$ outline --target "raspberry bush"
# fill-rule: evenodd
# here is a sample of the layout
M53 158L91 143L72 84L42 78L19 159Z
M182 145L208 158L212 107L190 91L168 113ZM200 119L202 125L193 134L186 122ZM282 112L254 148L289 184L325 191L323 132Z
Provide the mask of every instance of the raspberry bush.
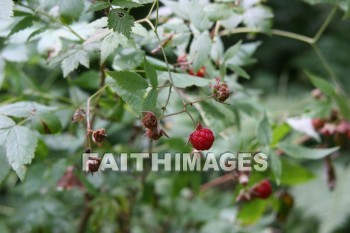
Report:
M324 232L349 232L350 204L349 192L350 113L348 66L350 0L300 0L296 1L260 0L180 0L47 0L0 0L0 187L1 193L0 216L0 232L140 232ZM268 169L264 171L240 171L235 168L229 171L153 171L150 159L144 159L144 170L131 169L123 172L99 171L103 158L94 158L92 153L106 153L116 154L138 152L146 154L190 153L192 158L207 158L207 152L213 152L218 159L226 152L250 152L258 156L260 152L268 155ZM82 153L89 154L85 165L81 165ZM137 167L136 161L128 157L126 162Z

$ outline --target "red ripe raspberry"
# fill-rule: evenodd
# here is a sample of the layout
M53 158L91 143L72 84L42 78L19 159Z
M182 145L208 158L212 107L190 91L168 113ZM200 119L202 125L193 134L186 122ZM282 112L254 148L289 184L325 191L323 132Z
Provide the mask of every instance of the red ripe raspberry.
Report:
M210 129L201 127L203 126L201 124L200 122L196 128L196 131L192 132L189 137L189 140L193 147L198 150L206 150L210 149L215 139L215 138L212 131Z
M313 120L312 118L312 124L315 130L319 130L325 125L326 121L323 119L318 118L314 118Z
M151 129L157 128L158 124L158 121L156 115L151 112L143 112L144 115L142 121L143 124L146 128Z
M100 146L106 137L107 135L105 129L102 128L94 131L93 130L92 137L93 141L98 145Z
M157 140L164 135L164 136L169 137L164 131L164 130L156 128L152 128L154 129L147 129L146 133L144 134L151 140Z
M267 199L272 193L272 188L271 184L268 179L265 179L260 182L252 187L251 192L252 196L255 197L263 199Z
M218 77L216 80L217 83L213 86L213 94L215 95L214 97L217 101L222 103L226 101L229 97L230 95L230 91L226 83L220 83L220 79Z

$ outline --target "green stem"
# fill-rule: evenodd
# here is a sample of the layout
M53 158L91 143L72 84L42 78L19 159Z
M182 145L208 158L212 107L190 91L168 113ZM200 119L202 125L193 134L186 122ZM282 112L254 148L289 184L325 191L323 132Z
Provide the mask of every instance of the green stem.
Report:
M73 34L82 42L84 41L84 39L68 25L63 23L58 19L57 19L46 13L35 9L29 6L20 3L16 3L19 5L26 8L31 10L34 14L40 14L48 18L53 21L57 22L58 23L62 26L66 28L68 30Z
M333 18L337 10L337 5L335 4L331 11L324 22L323 23L313 38L314 43L318 43L317 42L320 38L325 30L328 26Z

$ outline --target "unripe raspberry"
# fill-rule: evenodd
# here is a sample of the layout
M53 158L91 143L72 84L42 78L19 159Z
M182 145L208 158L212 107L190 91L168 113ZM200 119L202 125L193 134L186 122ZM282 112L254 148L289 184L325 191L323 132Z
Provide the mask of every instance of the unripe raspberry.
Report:
M151 140L157 140L164 135L164 136L169 137L164 131L164 130L156 128L152 128L154 129L147 129L146 133L144 134Z
M268 179L265 179L260 182L252 187L251 192L252 196L255 197L263 199L267 199L272 193L272 188L271 184Z
M228 99L230 95L230 91L226 83L220 83L220 79L216 78L217 82L213 87L213 94L215 95L214 98L216 100L219 102L223 103L224 102Z
M323 119L318 118L314 118L313 120L312 118L312 124L315 130L319 130L325 125L326 121Z
M95 143L100 146L106 137L107 136L106 132L104 128L103 128L93 131L92 136L92 138Z
M142 121L143 124L146 128L151 129L157 128L158 124L158 121L156 115L151 112L143 112L144 115Z
M215 139L215 138L212 131L210 129L202 127L201 123L199 123L195 131L190 134L189 139L190 142L195 149L200 150L206 150L210 149Z

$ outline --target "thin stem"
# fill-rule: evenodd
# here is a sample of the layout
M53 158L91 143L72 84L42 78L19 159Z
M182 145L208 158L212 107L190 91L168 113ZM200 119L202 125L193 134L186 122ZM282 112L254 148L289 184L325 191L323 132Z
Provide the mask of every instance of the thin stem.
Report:
M271 34L279 36L296 40L309 44L313 44L314 43L313 38L308 37L306 36L291 32L275 29L270 30ZM261 33L265 34L267 32L262 31L261 29L245 27L241 27L231 30L224 30L219 33L220 36L225 36L233 34L250 33Z
M326 19L321 26L318 31L313 38L314 43L315 43L319 40L323 33L330 23L334 16L337 10L337 6L336 3L327 17Z
M160 117L158 117L158 120L168 117L176 115L178 115L187 111L188 110L185 109L181 110L181 111L166 115L164 115Z
M185 105L191 105L191 106L196 103L198 103L211 98L215 96L216 96L216 94L212 94L212 95L205 97L202 98L198 100L190 102L189 102Z
M58 23L62 26L64 27L77 37L81 42L85 40L84 39L68 25L63 23L58 19L57 19L46 13L35 9L29 6L20 3L16 3L19 5L26 8L31 10L35 14L40 14L48 18L53 21L57 22Z
M169 103L172 91L173 84L172 86L172 83L169 87L169 89L167 99L165 104L162 108L163 112L162 113L163 116Z

